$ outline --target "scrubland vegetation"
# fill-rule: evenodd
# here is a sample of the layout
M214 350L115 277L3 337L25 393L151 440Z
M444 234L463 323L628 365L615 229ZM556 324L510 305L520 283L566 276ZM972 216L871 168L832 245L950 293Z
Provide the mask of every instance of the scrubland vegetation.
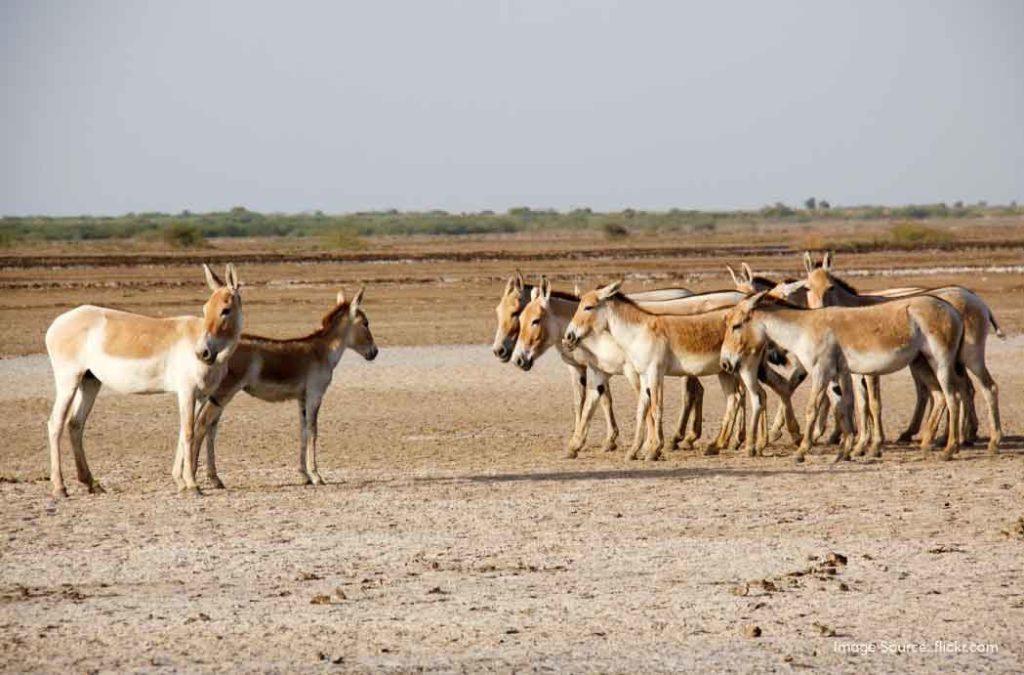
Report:
M945 234L920 225L918 221L1024 215L1024 208L1014 203L1006 206L943 204L890 207L873 206L835 207L824 200L807 199L801 209L778 203L756 210L710 211L672 209L665 211L624 210L613 212L596 212L586 207L564 212L519 207L500 212L451 213L438 210L422 212L379 211L332 215L318 211L293 214L254 212L240 206L224 212L196 213L131 213L119 216L10 216L0 219L0 246L26 240L89 240L127 238L162 239L174 247L195 247L208 238L280 236L319 237L327 247L358 248L362 237L378 235L456 235L523 232L546 230L593 230L615 240L635 232L712 232L722 225L738 225L771 222L794 223L817 221L893 221L892 241L900 245L921 245L941 243Z

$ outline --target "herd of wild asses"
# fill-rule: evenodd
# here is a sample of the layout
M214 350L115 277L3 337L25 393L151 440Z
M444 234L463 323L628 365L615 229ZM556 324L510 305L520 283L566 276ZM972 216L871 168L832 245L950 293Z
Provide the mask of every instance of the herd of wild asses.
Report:
M798 463L835 418L827 443L840 445L836 461L870 453L878 458L884 442L879 377L909 367L917 393L912 421L899 438L904 443L919 433L922 451L930 452L945 421L943 459L952 459L960 446L978 439L974 386L978 385L988 410L989 452L997 452L1001 436L997 387L984 361L989 330L1003 336L987 304L971 290L958 286L935 288L903 287L860 293L836 275L831 253L818 262L804 253L805 277L778 281L755 275L745 263L738 274L729 268L736 288L699 294L680 287L623 294L619 280L584 293L555 291L544 276L533 286L518 272L508 279L496 308L495 356L526 371L552 346L569 368L573 391L574 429L565 453L575 458L585 444L595 408L600 403L607 422L606 452L616 448L618 432L608 380L623 374L637 393L636 428L625 458L659 459L663 446L664 377L682 377L682 409L668 447L693 447L702 434L704 377L716 375L726 400L720 431L702 450L706 455L742 445L754 457L786 429L797 448ZM55 398L48 424L52 490L55 497L67 497L61 470L61 438L67 426L78 478L92 493L104 491L89 469L83 446L84 426L102 385L118 393L175 393L181 423L172 473L179 490L199 494L196 475L201 444L207 442L207 476L215 487L223 487L216 470L215 437L223 409L240 390L266 401L297 400L300 417L299 469L307 484L323 484L317 461L317 420L321 402L344 351L350 347L370 361L378 352L362 302L362 288L350 299L341 291L317 330L301 338L273 339L244 333L240 285L234 265L228 265L222 278L206 265L202 266L211 293L200 316L155 318L86 304L61 314L48 328L45 339L55 379ZM792 394L810 376L803 432L792 407ZM781 399L777 417L768 425L763 382Z

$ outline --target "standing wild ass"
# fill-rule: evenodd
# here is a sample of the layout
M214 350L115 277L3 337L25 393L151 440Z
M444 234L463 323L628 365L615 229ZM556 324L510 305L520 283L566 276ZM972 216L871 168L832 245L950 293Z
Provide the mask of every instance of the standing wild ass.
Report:
M611 404L608 381L612 375L623 374L639 394L639 378L624 351L610 335L603 333L589 336L569 352L570 358L587 364L587 389L580 417L568 446L567 455L574 458L585 443L594 411L599 400L607 409ZM514 364L528 371L535 361L553 346L561 353L566 351L561 339L579 303L578 296L554 292L544 276L540 286L532 290L531 299L520 315L520 330L513 354ZM690 447L701 436L703 388L697 377L684 376L682 408L676 430L669 444L669 448ZM731 291L696 295L672 300L637 301L642 308L656 314L688 314L724 306L731 306L744 296ZM734 415L724 420L719 436L705 451L712 454L728 445L732 432L735 412L743 407L735 404L730 407ZM606 452L614 449L614 435L604 445ZM693 418L693 428L687 433L688 421ZM730 387L725 395L738 395Z
M559 354L569 371L573 392L573 439L579 438L583 410L589 387L596 393L606 417L607 433L604 450L611 451L615 449L618 430L613 411L610 390L601 372L591 369L592 378L588 378L588 367L600 368L600 360L588 349L577 353L561 348L560 340L556 338ZM492 350L496 357L503 362L508 362L512 357L521 327L520 315L530 301L535 287L526 283L517 269L515 274L509 278L495 311L497 316L497 327ZM680 288L670 288L635 293L636 298L655 301L665 301L693 296L692 290ZM695 380L684 384L684 410L691 400L699 408L702 389ZM577 456L579 449L571 439L566 454L570 459ZM576 298L567 294L556 294L556 296L575 304ZM620 371L610 371L602 371L605 376ZM585 443L586 437L584 433L581 443ZM604 351L599 346L597 351Z
M640 392L636 416L636 436L627 458L634 459L640 450L646 424L645 458L651 460L660 456L662 443L663 380L666 375L718 376L724 389L732 393L739 387L735 377L723 372L719 356L722 344L722 323L729 307L693 315L652 314L619 292L621 282L614 283L584 294L563 338L566 348L574 348L588 336L608 333L619 345L640 377ZM800 438L799 428L792 412L789 389L784 379L760 361L754 371L753 384L745 382L755 398L751 408L757 413L764 403L764 391L756 382L761 373L787 406L790 433L796 443ZM764 438L758 439L758 426L753 425L747 433L746 442L750 455L764 447ZM738 402L738 396L728 396L726 416L730 415L729 406Z
M343 291L337 294L335 306L322 318L320 328L307 336L293 339L276 339L247 334L242 335L218 388L207 398L197 417L192 460L194 468L198 461L198 452L205 436L207 453L207 476L216 488L225 487L217 474L215 458L215 438L223 410L240 390L267 402L297 400L300 419L299 471L307 484L327 484L319 473L317 464L318 415L323 397L332 380L334 371L346 348L352 348L367 360L374 360L378 353L370 328L369 319L360 307L364 291L362 287L349 303Z
M173 393L177 395L180 418L179 438L172 474L179 488L199 494L191 464L187 461L192 439L196 399L212 392L219 383L237 344L242 328L242 306L237 275L233 265L228 264L224 282L207 266L203 266L207 283L212 293L203 308L203 318L188 316L156 318L88 305L78 307L57 317L47 331L45 340L55 378L55 399L48 425L52 490L55 497L67 497L60 465L60 442L63 429L67 425L75 459L78 479L93 493L103 492L101 485L93 477L86 460L83 445L84 426L101 386L106 385L115 392L129 394Z
M862 294L832 273L833 258L831 253L826 253L820 266L813 266L809 253L805 253L806 279L808 306L812 308L827 306L860 307L876 305L891 301L894 293L899 292L903 295L923 293L940 298L954 307L961 316L964 326L963 342L959 357L966 369L978 379L989 413L990 435L988 446L990 452L997 452L1002 435L998 403L998 388L987 367L985 356L987 339L990 326L1000 338L1004 337L990 309L984 301L970 290L959 286L951 286L929 289L890 289L887 295L876 293ZM872 442L880 445L883 439L879 398L880 390L877 378L868 378L867 390L873 437ZM977 417L973 403L974 390L969 378L964 377L963 399L968 428L967 439L973 441L977 430ZM911 424L900 439L908 442L919 427L929 399L925 394L925 385L915 379L918 395ZM942 410L933 408L930 424L938 424Z
M757 381L753 374L759 366L761 355L770 340L797 358L811 374L811 387L805 420L807 427L813 424L830 383L838 378L841 389L842 422L845 439L836 460L849 458L852 434L850 374L877 375L887 374L909 366L933 386L934 395L944 397L952 424L943 458L950 459L957 448L959 439L957 431L958 399L956 364L963 333L963 322L954 308L943 300L927 295L921 295L864 308L827 307L815 310L804 309L769 297L763 291L740 303L726 314L721 359L723 370L741 373L744 382ZM801 463L812 442L812 434L806 434L795 458ZM923 451L931 450L932 436L927 432L921 442Z

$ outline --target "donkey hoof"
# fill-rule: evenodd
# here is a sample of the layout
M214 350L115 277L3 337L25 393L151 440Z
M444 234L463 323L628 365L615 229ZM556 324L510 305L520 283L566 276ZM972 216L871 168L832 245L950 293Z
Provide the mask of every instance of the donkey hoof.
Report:
M64 499L68 498L68 494L66 488L62 486L63 487L57 488L52 489L52 497L55 499Z
M992 455L998 454L999 444L999 440L993 439L989 441L987 448L988 452Z
M806 461L805 454L806 453L800 452L794 456L794 462L798 464L802 464Z
M908 443L912 442L913 438L913 434L907 433L902 433L897 439L897 443Z
M211 488L221 490L227 489L224 484L218 476L210 478L211 484Z
M638 450L634 450L629 452L624 455L624 460L628 462L636 460L639 454Z
M654 449L656 450L648 451L645 455L645 461L657 461L663 459L663 455L661 449Z
M705 456L718 456L720 453L720 448L714 445L709 445L705 447L702 453Z
M328 485L327 481L316 471L313 475L313 482L318 485Z
M201 497L202 493L198 485L193 485L195 486L186 487L180 490L180 494L184 497L188 497L192 498L197 497Z
M90 494L105 494L106 491L98 481L93 480L88 486L88 490Z
M602 452L613 452L617 450L617 446L616 442L613 441L605 443L602 447Z
M564 458L569 459L575 459L578 457L579 451L578 449L574 449L570 448L571 449L567 449L563 455Z

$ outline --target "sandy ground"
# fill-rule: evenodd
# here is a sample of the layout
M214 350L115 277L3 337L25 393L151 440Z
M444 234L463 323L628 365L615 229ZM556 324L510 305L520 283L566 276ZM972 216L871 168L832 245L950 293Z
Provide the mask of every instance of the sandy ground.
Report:
M204 297L195 263L85 265L53 259L0 270L0 434L0 667L4 671L216 670L550 670L622 672L672 670L1013 671L1024 669L1024 411L1024 274L1024 246L908 254L882 251L839 258L858 287L958 283L974 286L989 301L1011 339L990 342L990 363L1001 387L1005 441L1002 455L967 448L955 462L922 461L915 447L888 445L883 460L831 464L831 450L798 467L783 444L765 458L673 452L662 463L631 462L598 450L605 428L598 414L587 450L576 460L560 459L570 428L569 377L553 353L527 374L496 360L488 351L497 294L512 266L551 274L562 287L626 275L631 288L686 283L697 288L724 287L723 262L739 262L724 252L675 256L666 248L688 242L631 241L627 254L592 242L592 256L529 263L537 251L583 250L590 244L569 236L545 241L466 239L456 243L416 242L387 262L256 263L242 267L248 328L273 335L293 335L312 328L337 288L368 281L367 306L382 355L372 364L346 354L321 412L321 472L332 484L315 489L299 486L297 410L239 397L226 412L219 439L219 469L228 489L192 499L177 496L169 475L178 419L172 398L100 396L85 437L90 464L108 494L90 497L76 481L69 449L63 459L71 499L50 500L44 426L52 396L48 362L40 353L42 332L57 313L85 301L160 314L195 312ZM909 376L886 377L883 389L888 434L894 437L912 410ZM800 260L764 251L748 258L758 271L796 274ZM632 432L633 396L621 380L612 385L625 443ZM711 379L706 400L705 436L716 433L722 398ZM441 253L448 244L457 252L505 250L505 257L420 259L418 253ZM666 420L678 411L678 387L669 385Z
M956 462L922 461L911 447L888 447L884 461L833 465L822 455L799 467L788 458L703 457L671 452L666 462L625 464L619 455L598 452L601 423L578 461L558 459L566 430L569 385L562 365L547 356L529 375L497 362L483 346L391 348L370 364L348 354L322 412L322 468L331 485L311 489L298 485L296 415L291 405L269 405L240 397L222 423L220 469L228 488L193 500L176 495L169 474L175 425L173 401L163 396L129 398L101 395L86 441L92 467L109 494L91 497L71 479L71 499L56 504L48 498L42 422L49 404L48 366L41 356L0 361L3 382L3 476L0 527L0 657L8 670L250 670L378 669L623 671L695 669L770 670L807 666L848 670L1012 670L1024 667L1024 536L1009 529L1024 509L1021 372L1002 376L1008 451L995 458L970 449ZM891 430L905 418L911 387L900 375L885 386ZM993 346L993 360L1024 358L1024 338ZM631 399L619 381L616 406L628 433ZM951 653L975 643L995 646L996 653ZM710 393L708 419L720 412L718 396ZM829 552L845 555L847 564L825 565ZM921 643L927 653L891 654ZM748 624L761 628L760 639L743 635ZM842 650L871 648L875 653L851 655Z

